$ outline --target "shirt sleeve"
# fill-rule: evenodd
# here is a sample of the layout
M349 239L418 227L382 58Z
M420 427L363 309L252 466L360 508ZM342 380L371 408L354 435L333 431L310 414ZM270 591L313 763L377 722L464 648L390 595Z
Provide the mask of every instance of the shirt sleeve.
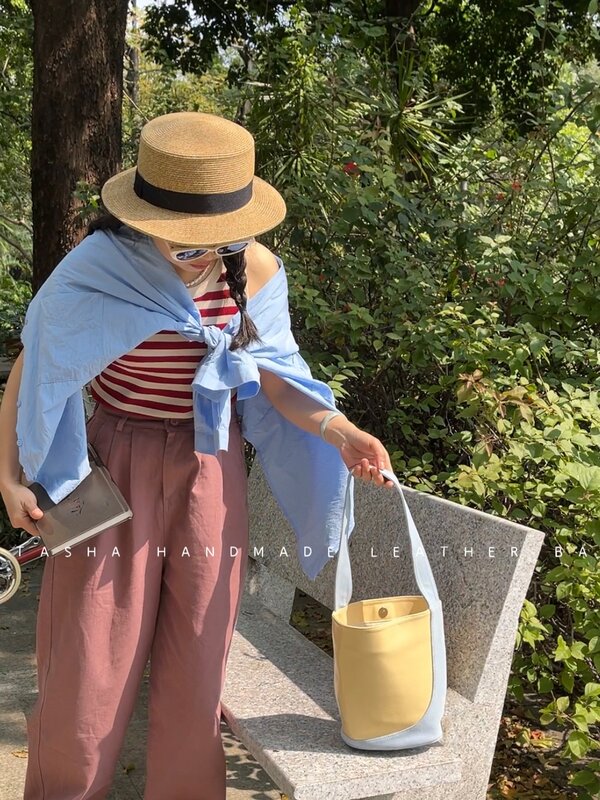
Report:
M339 547L348 471L337 448L289 421L274 407L261 388L256 395L237 403L237 410L241 417L242 434L254 447L266 480L296 539L296 551L301 567L308 578L314 580ZM274 372L281 378L332 411L336 408L332 390L326 383L312 377L309 366L298 352L288 356L272 359L257 359L258 365ZM352 532L354 525L353 507L349 520L348 536Z

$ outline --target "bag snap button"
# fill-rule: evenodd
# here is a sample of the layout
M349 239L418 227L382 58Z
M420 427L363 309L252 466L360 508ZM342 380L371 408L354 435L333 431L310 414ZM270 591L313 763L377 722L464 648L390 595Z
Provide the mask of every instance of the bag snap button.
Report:
M379 617L384 618L388 615L388 611L387 608L383 607L381 607L378 612L379 616Z

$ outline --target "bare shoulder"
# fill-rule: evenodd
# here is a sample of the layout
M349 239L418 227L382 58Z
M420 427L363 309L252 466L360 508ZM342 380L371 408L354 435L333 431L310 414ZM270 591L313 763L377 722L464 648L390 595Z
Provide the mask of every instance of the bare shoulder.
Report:
M273 253L264 245L256 241L247 247L246 252L246 273L247 279L246 294L247 298L251 297L255 294L275 275L279 268L279 264L277 259Z

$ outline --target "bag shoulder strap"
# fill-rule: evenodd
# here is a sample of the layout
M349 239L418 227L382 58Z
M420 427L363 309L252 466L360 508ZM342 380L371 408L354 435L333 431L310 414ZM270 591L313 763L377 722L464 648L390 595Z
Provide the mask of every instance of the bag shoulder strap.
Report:
M402 490L401 485L393 471L385 469L380 471L383 477L393 482L399 492L409 533L414 574L421 593L426 599L430 608L437 605L440 601L434 577L423 545ZM346 605L350 602L352 594L352 577L348 543L348 535L347 530L350 516L354 509L354 477L349 470L342 520L340 541L337 558L335 582L335 610Z

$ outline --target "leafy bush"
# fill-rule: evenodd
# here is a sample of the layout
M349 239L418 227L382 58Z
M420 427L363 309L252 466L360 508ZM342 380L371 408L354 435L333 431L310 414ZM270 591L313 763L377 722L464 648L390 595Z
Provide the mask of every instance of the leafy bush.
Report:
M31 283L23 280L17 281L8 270L0 270L0 357L11 359L16 357L21 348L20 334L28 304L31 299Z

